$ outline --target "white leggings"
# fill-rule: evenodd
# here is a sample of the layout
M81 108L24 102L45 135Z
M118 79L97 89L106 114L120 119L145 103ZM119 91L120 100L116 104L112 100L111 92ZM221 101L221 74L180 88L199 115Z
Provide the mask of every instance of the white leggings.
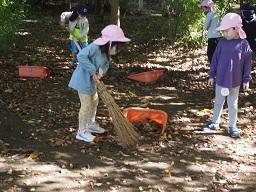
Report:
M81 105L79 113L79 129L86 129L86 124L89 122L95 122L96 113L99 100L97 92L91 95L85 94L78 92L78 93L80 100Z
M238 102L239 88L240 88L239 86L234 88L229 88L229 94L227 97L228 110L229 122L229 127L233 127L232 128L236 127L238 110ZM216 85L215 92L215 96L214 109L212 121L213 122L217 124L221 123L220 122L220 119L224 103L226 99L226 97L221 95L221 87L218 85Z

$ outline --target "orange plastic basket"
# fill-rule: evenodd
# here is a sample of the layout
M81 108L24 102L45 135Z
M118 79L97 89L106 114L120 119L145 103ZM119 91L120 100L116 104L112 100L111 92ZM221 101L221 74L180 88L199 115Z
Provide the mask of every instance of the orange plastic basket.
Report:
M154 70L152 71L144 72L140 73L132 74L127 77L128 79L135 80L140 82L147 83L153 82L157 80L163 75L165 70Z
M155 121L156 123L161 125L162 126L161 135L164 133L167 125L168 117L167 113L163 111L159 110L143 108L135 107L130 107L132 108L128 108L124 109L123 114L130 122L145 122L149 120Z
M24 65L20 65L19 67L18 65L19 75L21 77L26 77L43 78L47 77L51 74L51 70L49 68L41 66L32 66Z

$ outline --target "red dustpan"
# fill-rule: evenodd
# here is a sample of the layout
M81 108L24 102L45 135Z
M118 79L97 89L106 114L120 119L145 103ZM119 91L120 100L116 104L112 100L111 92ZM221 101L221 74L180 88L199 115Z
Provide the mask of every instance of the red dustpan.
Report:
M164 133L167 125L168 116L166 112L160 110L150 109L145 108L131 107L132 108L128 108L124 109L123 114L130 122L144 122L150 120L154 121L162 126L161 135Z
M127 77L128 79L135 80L140 82L147 83L153 82L160 78L164 73L164 70L154 70L152 71L144 72L140 73L132 74Z

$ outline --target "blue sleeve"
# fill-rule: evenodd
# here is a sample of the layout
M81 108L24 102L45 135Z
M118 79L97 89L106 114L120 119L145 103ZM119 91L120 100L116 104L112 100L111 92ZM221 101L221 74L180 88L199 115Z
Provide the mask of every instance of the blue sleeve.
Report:
M83 49L78 53L77 57L79 64L84 70L88 71L91 75L95 73L96 73L96 67L92 62L90 58L92 58L95 53L96 55L96 50L94 46L88 45L90 46L88 46Z
M208 30L210 26L212 18L212 15L210 11L206 16L206 18L204 24L204 30Z
M244 57L243 72L243 83L247 83L248 82L252 79L251 75L252 61L252 50L251 50L248 42L246 41L245 40L246 44Z
M100 67L105 74L108 70L109 68L109 62L106 62Z

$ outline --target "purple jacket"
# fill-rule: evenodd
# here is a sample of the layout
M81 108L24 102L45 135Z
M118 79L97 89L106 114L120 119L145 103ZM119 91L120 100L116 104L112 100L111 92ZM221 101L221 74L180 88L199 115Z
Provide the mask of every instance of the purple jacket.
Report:
M235 39L229 40L222 38L219 42L214 53L210 67L209 78L213 78L216 77L216 84L222 87L231 88L237 87L242 85L242 83L248 83L251 79L251 74L250 76L252 64L252 52L250 48L249 44L246 39Z

